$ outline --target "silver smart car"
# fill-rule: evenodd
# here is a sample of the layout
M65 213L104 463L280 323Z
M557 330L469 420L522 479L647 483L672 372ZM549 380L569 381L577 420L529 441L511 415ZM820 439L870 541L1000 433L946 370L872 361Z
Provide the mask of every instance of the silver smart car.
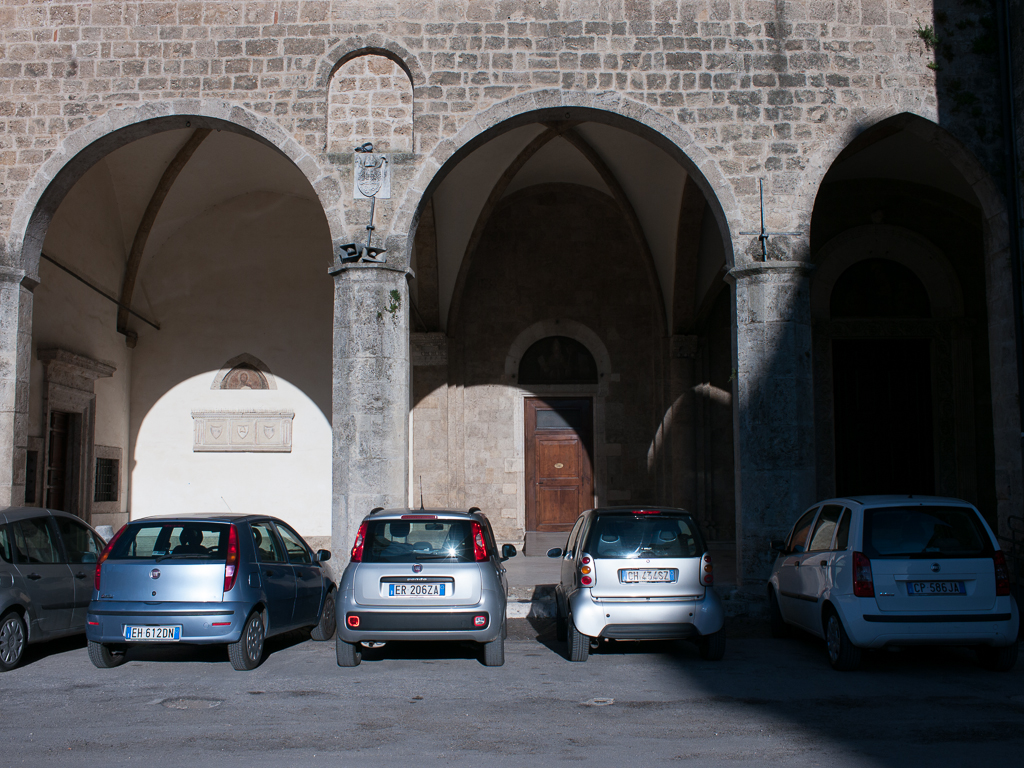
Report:
M599 508L583 512L571 530L564 552L560 547L548 551L548 557L562 557L561 579L556 588L557 617L556 630L559 640L568 640L570 661L586 662L593 643L600 639L609 640L695 639L703 659L720 660L725 652L724 610L713 588L712 562L695 521L689 513L680 509L647 506Z
M507 581L502 563L517 552L509 543L498 549L489 523L478 507L465 511L437 510L375 509L361 522L351 554L351 560L341 579L337 599L337 664L352 668L361 662L361 644L394 641L473 641L481 644L485 666L501 666L504 662L505 615L507 596Z
M244 671L256 667L262 659L265 637L300 628L311 627L314 640L329 640L335 631L333 585L320 564L331 556L325 549L314 554L301 537L283 521L267 516L216 515L204 517L153 517L131 521L115 535L96 563L93 594L86 613L89 660L103 669L123 663L126 650L133 644L162 643L225 644L233 667Z

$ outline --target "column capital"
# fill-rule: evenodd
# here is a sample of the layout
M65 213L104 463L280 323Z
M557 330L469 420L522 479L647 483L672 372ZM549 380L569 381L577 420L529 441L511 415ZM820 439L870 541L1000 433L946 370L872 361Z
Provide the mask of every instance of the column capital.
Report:
M9 283L23 286L31 291L39 284L38 278L31 276L23 269L4 265L0 265L0 283Z
M766 282L782 282L793 277L803 278L809 275L815 268L814 264L804 261L771 261L769 262L747 262L736 266L727 272L725 279L734 284L739 281Z

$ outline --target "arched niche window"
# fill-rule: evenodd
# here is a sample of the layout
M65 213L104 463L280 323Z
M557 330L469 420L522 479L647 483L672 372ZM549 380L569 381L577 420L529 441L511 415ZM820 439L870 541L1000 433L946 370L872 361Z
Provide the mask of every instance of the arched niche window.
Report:
M275 378L266 365L259 359L252 355L246 353L237 356L226 362L214 378L211 389L216 390L277 390Z
M370 140L377 152L411 152L413 148L413 85L408 75L399 64L384 56L375 54L364 54L355 57L341 65L331 78L328 95L328 151L335 153L351 153L354 147Z
M596 385L598 381L598 371L594 357L584 345L573 338L562 336L551 336L540 340L531 345L523 355L519 364L518 381L519 385Z
M251 364L242 363L231 369L221 382L220 389L225 390L266 390L270 388L266 376Z
M832 290L830 302L830 315L833 319L846 318L927 318L931 316L931 306L926 288L911 269L891 259L871 258L854 263L838 278Z

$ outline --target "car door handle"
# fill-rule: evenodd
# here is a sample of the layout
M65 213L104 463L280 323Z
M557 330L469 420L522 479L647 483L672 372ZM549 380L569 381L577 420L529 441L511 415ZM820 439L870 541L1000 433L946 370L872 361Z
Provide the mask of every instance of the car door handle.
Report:
M87 574L83 572L80 572L75 574L75 578L78 579L85 579L87 576Z
M828 563L828 561L827 560L823 560L821 561L820 562L820 566L824 568L825 567L827 567Z
M28 574L26 578L27 578L34 581L42 578L42 576L36 573L32 573Z
M266 576L271 577L275 575L274 571L268 569L264 572Z

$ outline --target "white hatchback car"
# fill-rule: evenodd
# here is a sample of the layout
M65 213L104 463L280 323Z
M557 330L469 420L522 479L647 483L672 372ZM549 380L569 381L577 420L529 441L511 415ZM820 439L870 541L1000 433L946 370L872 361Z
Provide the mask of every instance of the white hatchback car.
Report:
M778 552L768 586L772 634L784 637L791 624L826 640L831 665L840 671L858 667L862 649L925 644L967 645L976 647L979 663L994 670L1010 670L1018 659L1018 608L1010 593L1009 570L996 538L974 505L957 499L915 496L863 496L832 499L814 505L799 518L785 541L772 541L772 549Z

